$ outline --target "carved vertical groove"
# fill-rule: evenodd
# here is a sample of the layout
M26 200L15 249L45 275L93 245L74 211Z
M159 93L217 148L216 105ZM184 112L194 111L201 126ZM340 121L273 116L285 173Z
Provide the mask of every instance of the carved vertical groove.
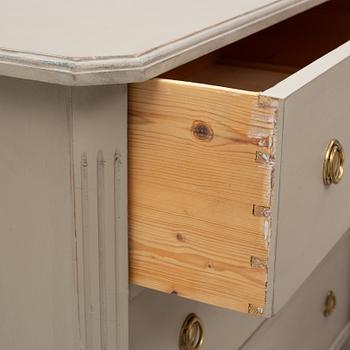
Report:
M72 89L74 97L72 104L72 132L71 139L72 145L74 200L74 221L76 233L76 249L77 253L76 274L80 337L80 350L128 350L128 308L127 229L127 219L126 215L127 205L126 163L127 145L126 130L127 132L126 86L122 87L107 87L111 94L105 99L106 88L98 87L91 89L80 88ZM97 106L95 101L98 96L104 96L104 104ZM87 108L91 102L93 108ZM121 165L121 153L124 163Z
M121 313L118 309L121 305L121 301L122 297L120 294L120 290L119 281L121 281L122 276L122 272L120 266L120 258L121 250L119 245L118 247L118 235L122 234L121 229L121 224L120 201L119 197L121 177L120 171L121 161L121 155L117 152L115 152L114 157L114 200L115 222L115 235L114 233L115 241L115 258L114 262L115 268L115 281L116 301L115 306L116 324L117 344L122 337L119 333L119 329L118 325L123 321L119 319ZM118 343L117 348L122 348Z
M97 155L97 213L98 235L98 256L99 268L98 272L99 276L99 291L100 313L100 336L101 350L106 350L108 346L107 341L108 337L107 316L107 296L106 273L106 241L105 218L105 207L104 169L105 163L102 151L100 150Z
M90 350L90 348L93 343L92 335L93 336L91 320L89 316L90 304L91 297L90 282L90 274L89 253L90 249L89 234L89 225L88 223L89 219L88 186L88 165L87 154L83 152L81 159L81 202L82 228L83 262L82 266L83 270L83 285L84 309L85 331L85 347Z

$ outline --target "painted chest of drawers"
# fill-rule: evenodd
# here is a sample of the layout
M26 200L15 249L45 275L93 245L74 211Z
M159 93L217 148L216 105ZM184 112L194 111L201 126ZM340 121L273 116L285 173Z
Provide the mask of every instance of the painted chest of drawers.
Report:
M325 1L258 0L234 2L225 0L196 3L143 2L63 3L52 12L52 4L33 1L22 3L2 3L0 46L1 193L0 308L0 346L7 349L170 350L194 350L204 337L202 349L290 349L299 336L299 349L339 348L347 332L349 316L349 240L345 234L350 226L350 171L346 158L350 151L349 125L350 94L350 5L344 0ZM324 300L332 289L337 297L336 311L328 317L322 315ZM193 332L181 327L187 315L193 313L202 319L192 323ZM335 301L331 293L328 305L333 310Z

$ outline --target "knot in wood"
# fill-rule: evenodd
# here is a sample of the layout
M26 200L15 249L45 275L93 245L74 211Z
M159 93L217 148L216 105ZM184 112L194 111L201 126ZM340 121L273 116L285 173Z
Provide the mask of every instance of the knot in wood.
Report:
M214 133L210 125L202 121L194 121L192 125L192 133L194 137L200 140L205 141L210 141L213 139Z

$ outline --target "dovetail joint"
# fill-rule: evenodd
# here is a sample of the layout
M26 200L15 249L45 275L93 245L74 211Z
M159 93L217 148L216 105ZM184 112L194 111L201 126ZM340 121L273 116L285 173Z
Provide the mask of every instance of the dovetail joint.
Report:
M250 264L252 268L258 268L267 269L267 266L266 261L258 257L252 256L251 255Z
M277 108L277 106L278 100L270 97L268 96L259 95L258 98L258 104L260 108Z
M274 164L274 156L268 153L264 153L264 152L257 151L256 154L256 160L258 163L262 163L271 165Z
M270 217L271 215L271 211L270 207L261 206L253 204L253 215L259 217Z
M263 307L261 307L251 304L249 304L248 307L248 313L255 316L262 316L264 314L264 310Z

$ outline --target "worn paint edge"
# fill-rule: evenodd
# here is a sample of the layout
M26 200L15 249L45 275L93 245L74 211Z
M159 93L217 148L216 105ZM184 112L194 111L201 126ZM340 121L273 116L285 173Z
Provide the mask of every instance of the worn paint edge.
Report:
M341 332L339 334L330 347L329 350L341 350L344 345L350 336L350 322L348 322Z
M78 86L137 82L144 81L229 44L295 15L327 1L327 0L280 0L235 18L225 21L158 47L144 52L121 56L92 56L82 57L64 56L21 51L9 48L0 48L0 74L9 76L65 85L74 85Z
M76 176L74 166L75 161L74 150L74 127L73 104L73 95L71 87L66 87L66 94L65 98L68 128L69 140L70 168L71 204L72 202L72 226L74 250L73 263L74 261L74 284L75 286L74 297L76 301L77 333L77 347L80 349L85 349L85 324L84 301L82 283L80 279L81 276L79 262L79 257L77 225L77 210L76 205L75 176Z
M269 174L270 188L270 202L268 207L264 207L254 204L253 209L253 215L265 218L264 225L264 237L267 250L267 262L264 267L266 270L265 293L265 305L263 311L263 317L270 317L272 314L271 306L272 300L273 282L275 258L276 222L276 206L279 204L276 201L276 192L278 195L279 189L280 157L281 134L280 131L281 122L280 117L280 107L279 100L260 94L258 97L258 107L264 109L270 109L273 122L272 145L271 143L270 153L266 153L258 151L256 154L256 161L259 163L263 163L268 165L270 170Z
M264 317L272 317L274 313L273 307L275 270L276 256L276 251L278 235L278 225L279 203L280 176L282 160L283 135L284 121L284 101L262 94L260 96L264 103L269 103L272 108L274 108L275 118L275 124L274 128L272 152L274 159L274 168L271 176L270 215L268 219L269 227L268 253L267 264L267 275L265 295L265 310Z

